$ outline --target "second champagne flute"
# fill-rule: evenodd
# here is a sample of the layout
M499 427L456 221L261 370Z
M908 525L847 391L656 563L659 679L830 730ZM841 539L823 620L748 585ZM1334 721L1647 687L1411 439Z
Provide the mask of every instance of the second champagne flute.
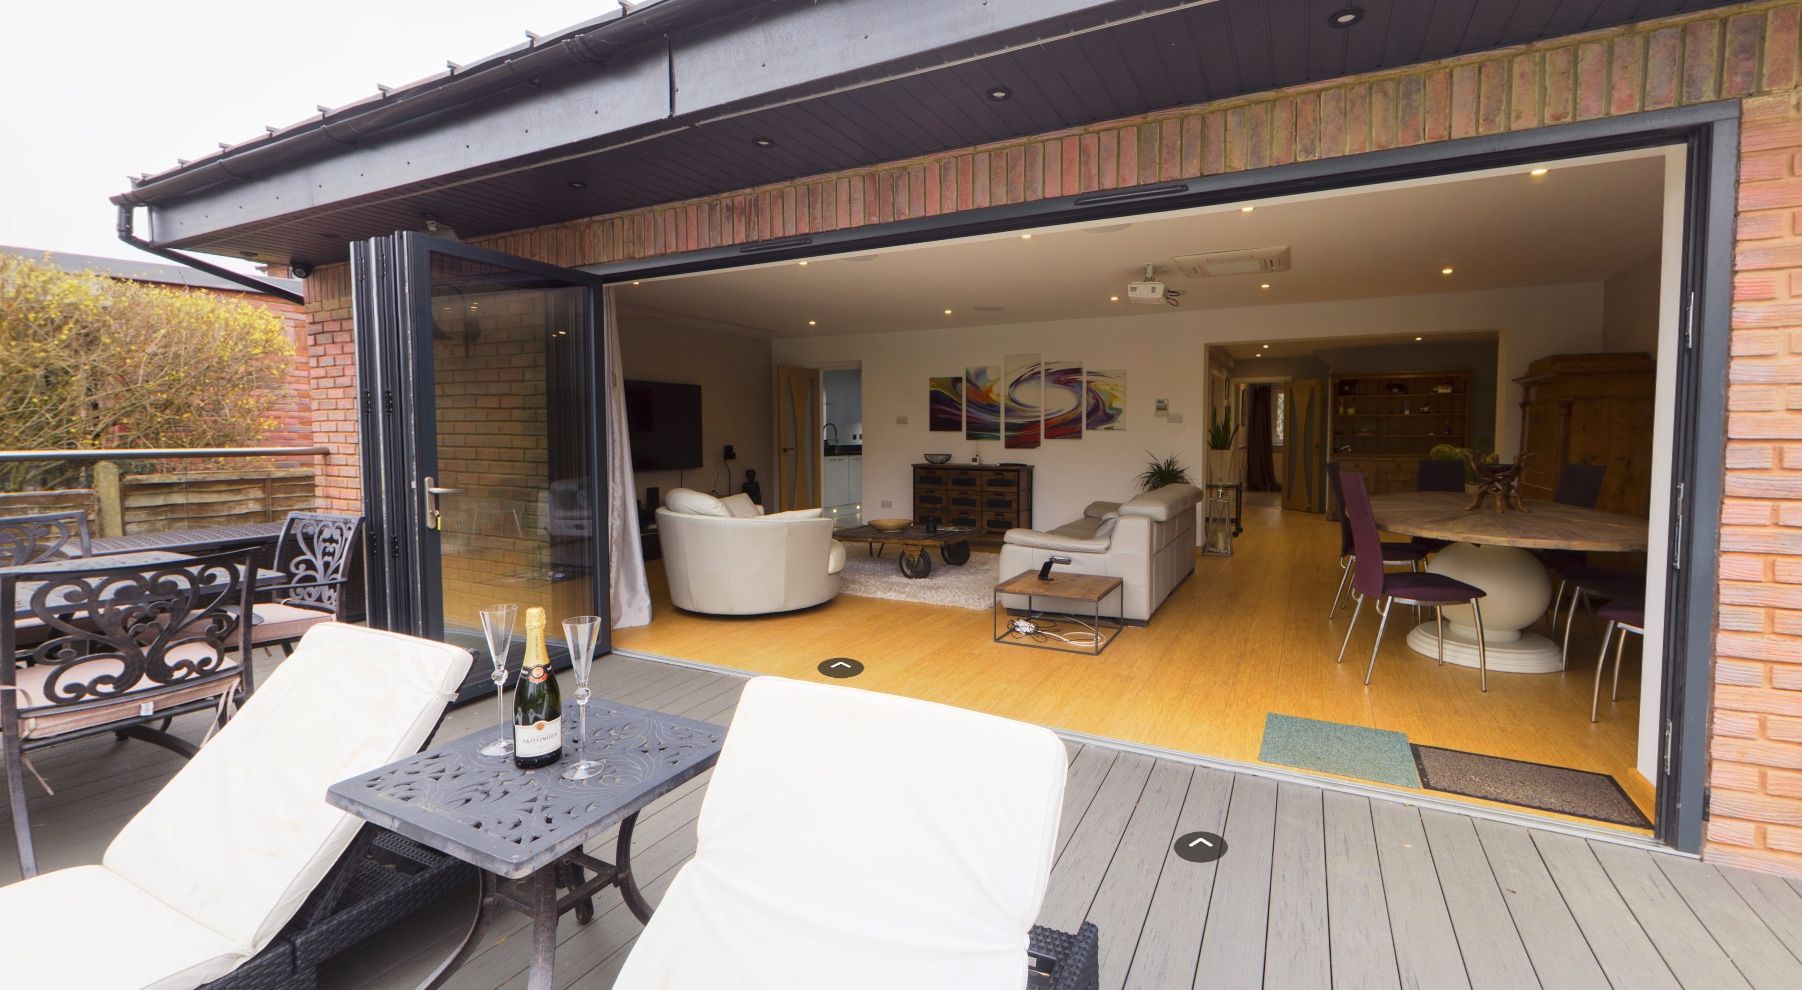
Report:
M603 763L586 759L585 751L587 735L586 722L586 709L591 697L589 684L594 652L604 619L598 616L589 615L572 617L564 620L563 625L576 683L575 694L579 716L577 762L569 766L562 775L565 780L582 780L598 775L604 768Z
M504 708L503 701L508 659L510 655L518 609L516 604L507 603L491 605L478 610L492 664L491 680L495 684L499 736L478 750L484 756L496 757L510 755L514 749L512 720Z

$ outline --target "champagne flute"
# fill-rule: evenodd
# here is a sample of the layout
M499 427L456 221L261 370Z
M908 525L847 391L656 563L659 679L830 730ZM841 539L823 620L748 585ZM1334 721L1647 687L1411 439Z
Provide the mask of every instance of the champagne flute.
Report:
M512 721L504 709L503 699L508 660L513 642L518 605L510 603L491 605L481 609L479 613L492 665L491 679L495 686L495 692L499 735L479 750L481 755L493 757L509 756L514 750Z
M585 751L587 735L586 722L586 709L591 697L589 684L594 652L604 620L600 616L586 615L564 619L563 626L576 684L575 694L579 716L578 743L578 759L563 772L562 777L568 780L582 780L601 774L604 764L586 759Z

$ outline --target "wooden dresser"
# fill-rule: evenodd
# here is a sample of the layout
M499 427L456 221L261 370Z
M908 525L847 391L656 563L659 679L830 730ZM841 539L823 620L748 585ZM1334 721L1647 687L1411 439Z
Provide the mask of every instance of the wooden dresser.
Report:
M973 542L986 545L1000 545L1007 530L1013 528L1032 528L1033 467L1029 465L955 465L914 464L913 469L913 517L917 522L935 517L944 526L979 528L981 534Z
M1525 498L1551 499L1563 466L1579 463L1604 465L1606 469L1597 509L1644 518L1649 512L1656 383L1653 358L1643 353L1550 355L1530 363L1527 375L1516 380L1522 387L1522 450L1531 452L1520 485Z

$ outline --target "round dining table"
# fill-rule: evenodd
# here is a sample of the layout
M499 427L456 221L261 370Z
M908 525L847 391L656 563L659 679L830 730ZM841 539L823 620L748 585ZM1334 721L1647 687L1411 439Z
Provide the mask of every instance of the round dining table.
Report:
M1472 510L1469 495L1449 492L1415 492L1372 496L1371 505L1377 526L1390 533L1447 541L1449 545L1432 556L1426 570L1462 580L1487 592L1482 602L1488 669L1522 673L1553 673L1562 669L1560 645L1526 628L1546 612L1552 597L1551 583L1544 566L1529 550L1540 549L1606 552L1634 552L1648 549L1648 522L1644 519L1548 501L1526 500L1526 511L1496 511L1491 500ZM1477 667L1476 631L1470 606L1445 607L1445 662ZM1409 647L1429 657L1438 657L1436 623L1430 619L1409 632Z

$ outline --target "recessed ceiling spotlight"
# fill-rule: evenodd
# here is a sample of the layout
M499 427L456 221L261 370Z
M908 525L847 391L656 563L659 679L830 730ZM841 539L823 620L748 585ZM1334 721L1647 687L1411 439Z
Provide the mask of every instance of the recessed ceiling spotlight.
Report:
M641 282L636 280L631 282L632 285L636 286L641 284Z
M953 310L948 308L943 311L944 315L953 315Z
M759 148L768 148L773 147L775 143L773 139L765 136L757 136L752 138L752 143Z
M1030 233L1025 233L1020 235L1020 239L1025 240L1030 240L1034 236Z
M1348 6L1329 15L1328 22L1329 27L1336 28L1347 28L1360 22L1364 17L1365 12L1362 8L1354 6Z
M808 326L816 326L818 321L813 320L808 320Z
M571 180L567 182L568 188L579 190L587 187L587 182L580 180Z
M801 267L805 267L810 263L806 260L802 260L797 263Z
M1249 205L1240 207L1239 212L1244 213L1250 213L1254 211L1255 207Z
M985 95L990 101L997 102L1002 102L1011 98L1012 94L1011 89L1003 85L993 85L985 90Z
M1442 276L1450 276L1454 274L1454 269L1448 266L1441 269Z
M1413 339L1417 342L1423 341L1424 338L1421 336L1417 336Z
M1270 345L1266 343L1266 344L1261 345L1262 350L1263 349L1268 349Z
M1263 283L1259 285L1261 290L1267 290L1271 288L1271 283Z
M1535 177L1543 176L1549 173L1549 168L1544 167L1540 167L1531 170L1529 174Z
M1118 302L1120 298L1116 295L1112 295L1108 298L1110 302Z

